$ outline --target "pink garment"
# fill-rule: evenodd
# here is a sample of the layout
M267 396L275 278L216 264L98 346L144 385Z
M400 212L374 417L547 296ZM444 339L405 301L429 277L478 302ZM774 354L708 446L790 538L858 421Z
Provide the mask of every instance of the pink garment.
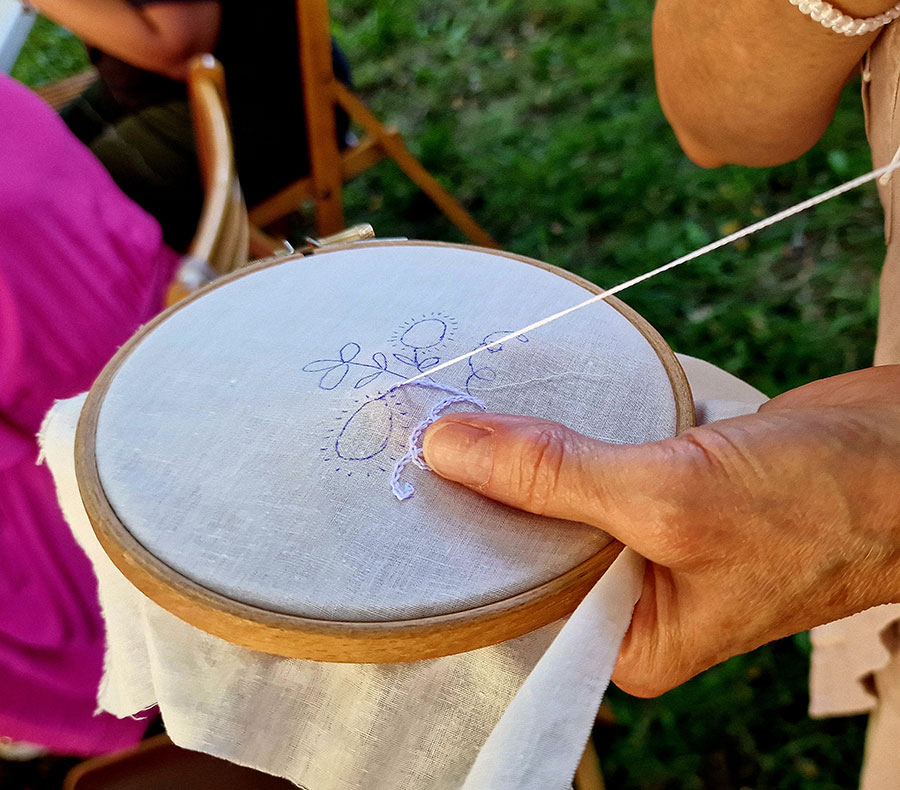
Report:
M38 450L35 437L44 415L54 401L85 391L117 348L161 307L165 288L173 275L179 257L164 245L158 223L121 193L100 163L71 134L51 109L24 87L0 73L0 736L42 744L59 753L86 755L126 748L139 741L147 722L94 714L96 694L102 671L104 632L91 565L74 541L58 507L51 475L45 467L35 466Z

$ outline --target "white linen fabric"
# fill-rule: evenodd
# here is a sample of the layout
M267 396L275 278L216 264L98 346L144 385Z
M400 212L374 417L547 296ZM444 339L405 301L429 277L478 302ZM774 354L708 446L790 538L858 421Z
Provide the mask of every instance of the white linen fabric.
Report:
M284 777L309 790L447 790L461 788L471 764L523 680L560 629L561 622L503 644L445 658L401 664L332 664L281 658L238 647L187 625L146 598L121 575L98 544L80 499L74 469L74 435L84 396L55 404L42 429L42 448L56 481L62 510L97 572L101 606L107 629L107 653L97 706L118 716L136 715L157 704L174 743Z
M265 297L243 292L238 306L224 304L195 313L208 335L185 324L172 337L180 363L175 366L162 345L142 343L120 374L101 413L103 482L120 513L134 513L141 542L154 541L185 574L236 597L290 611L389 617L495 598L578 560L598 547L587 529L504 512L417 471L413 501L400 503L391 495L387 477L365 465L351 466L353 477L337 474L324 454L320 421L303 416L303 407L342 415L353 384L371 371L342 370L353 350L340 352L350 341L362 345L327 316L313 329L303 322L318 289L279 275ZM513 790L567 788L640 588L641 562L626 552L569 620L502 644L440 659L391 665L328 664L280 658L240 648L197 630L152 603L126 581L99 547L81 503L74 474L74 433L83 398L57 403L42 430L42 446L56 480L63 511L96 569L109 646L98 706L122 717L158 704L174 742L290 779L310 790ZM628 333L637 332L606 305L599 322L529 339L530 362L517 361L517 348L486 356L493 374L449 383L467 385L493 409L554 417L584 432L614 441L639 441L671 434L675 422L670 386L666 405L662 366ZM240 504L250 495L263 511L240 514L242 529L257 523L260 512L289 514L295 529L315 524L312 496L334 532L355 541L362 535L349 520L329 519L328 497L351 509L361 496L367 505L356 513L383 534L394 515L405 524L393 549L410 553L416 572L429 575L437 592L412 585L396 595L397 575L380 585L370 582L387 568L378 550L365 597L338 596L350 577L335 565L304 558L272 571L274 560L298 550L288 529L260 538L266 549L228 542L225 529L210 543L182 485L212 484L222 477L221 496L250 477L262 478L274 474L286 490L240 488ZM497 302L481 301L470 317L495 316L498 324L462 335L469 316L458 304L446 307L451 287L423 277L420 296L442 289L440 299L415 311L396 293L397 309L385 309L398 342L413 345L367 345L363 359L380 367L397 353L416 364L438 324L421 324L438 314L462 345L477 345L487 333L511 329L542 313L576 301L584 292L554 295L558 278L543 271L522 293L544 290L521 321L498 312L523 264L516 263ZM697 364L701 379L718 382L698 410L706 419L756 409L763 396L718 370ZM458 552L477 570L463 594L443 585L440 565ZM230 403L242 421L229 427L241 456L262 435L251 466L231 461L218 436ZM230 357L230 340L221 367L197 347L217 335L246 341L241 359ZM223 574L210 556L223 552L230 568L237 551L245 551L268 582L260 586L255 574ZM172 451L154 437L171 418L173 405L188 415L165 439L177 442L192 462L172 465ZM257 325L289 307L294 321L276 321L278 331L291 337L273 354ZM379 277L377 260L360 257L330 274L349 283L364 268L365 280ZM333 589L298 596L290 573L328 588L327 568L340 574ZM412 539L417 528L439 543L454 535L437 556ZM383 409L354 437L355 446L386 423ZM169 389L143 373L165 364ZM530 575L520 570L544 550L551 556ZM477 264L452 279L481 279ZM255 282L290 267L275 267L245 279ZM429 401L411 396L402 405L425 410ZM526 755L538 770L510 771ZM460 512L477 537L445 515ZM197 395L197 370L214 383ZM361 296L342 321L368 308ZM616 334L616 350L603 342L606 329ZM308 506L306 517L295 516L296 499ZM617 387L621 375L631 380L630 393ZM249 305L256 322L237 320ZM196 302L201 308L232 284ZM217 445L218 469L205 457ZM309 371L310 360L336 363ZM280 417L260 418L275 403ZM612 406L604 400L610 391L620 398ZM435 521L447 532L434 537ZM465 294L486 292L469 284ZM411 288L418 281L406 265ZM420 502L411 516L402 509ZM560 381L576 382L570 393ZM154 509L141 498L156 497ZM340 264L334 255L319 260Z
M485 788L560 788L569 786L610 679L623 637L630 623L633 609L640 596L643 582L644 559L627 547L577 608L525 681L488 738L467 777L463 790L481 790Z

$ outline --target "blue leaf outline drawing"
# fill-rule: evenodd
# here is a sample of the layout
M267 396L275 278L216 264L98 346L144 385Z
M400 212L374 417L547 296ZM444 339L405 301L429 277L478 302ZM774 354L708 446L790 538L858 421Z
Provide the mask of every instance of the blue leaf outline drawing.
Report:
M324 390L334 390L343 382L350 370L350 366L361 351L361 346L354 342L348 342L341 347L337 359L321 359L310 362L301 369L305 372L322 372L318 387Z
M393 354L393 358L402 363L414 367L418 367L414 359L406 355L395 353Z

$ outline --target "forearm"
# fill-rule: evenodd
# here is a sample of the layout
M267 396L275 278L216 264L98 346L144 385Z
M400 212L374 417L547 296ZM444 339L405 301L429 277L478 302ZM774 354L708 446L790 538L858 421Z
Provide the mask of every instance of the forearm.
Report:
M788 0L758 0L748 3L695 0L658 0L653 21L653 40L657 88L662 108L689 158L706 167L732 163L764 167L788 161L805 152L819 139L833 116L842 87L878 33L849 37L834 33L798 11ZM880 14L893 5L892 0L842 0L833 3L844 13L858 18Z
M219 16L219 3L212 0L186 4L159 2L140 8L132 6L124 0L34 0L34 5L49 18L68 29L86 43L135 66L176 79L185 79L188 60L195 54L213 49L218 38Z

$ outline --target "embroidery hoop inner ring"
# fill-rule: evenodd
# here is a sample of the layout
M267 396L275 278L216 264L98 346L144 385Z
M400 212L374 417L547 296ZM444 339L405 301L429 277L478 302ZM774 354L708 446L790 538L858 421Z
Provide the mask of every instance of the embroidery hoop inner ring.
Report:
M228 275L166 310L138 331L107 364L89 392L79 419L75 444L75 471L84 506L99 543L120 572L149 599L192 626L237 645L284 657L339 663L389 663L428 659L465 652L516 638L551 623L571 613L624 547L615 540L580 564L553 579L506 598L456 612L404 620L368 622L333 621L274 612L236 600L210 590L173 569L146 549L129 531L107 499L99 475L96 456L96 430L104 397L119 368L145 337L177 311L208 292L260 270L304 257L297 255L268 260ZM676 434L695 425L693 399L687 378L677 358L658 332L641 316L614 296L605 300L636 328L656 353L670 381L675 402ZM316 256L349 249L398 246L449 247L500 256L537 267L564 278L595 294L603 289L561 268L519 255L460 244L384 241L330 247L315 251Z

